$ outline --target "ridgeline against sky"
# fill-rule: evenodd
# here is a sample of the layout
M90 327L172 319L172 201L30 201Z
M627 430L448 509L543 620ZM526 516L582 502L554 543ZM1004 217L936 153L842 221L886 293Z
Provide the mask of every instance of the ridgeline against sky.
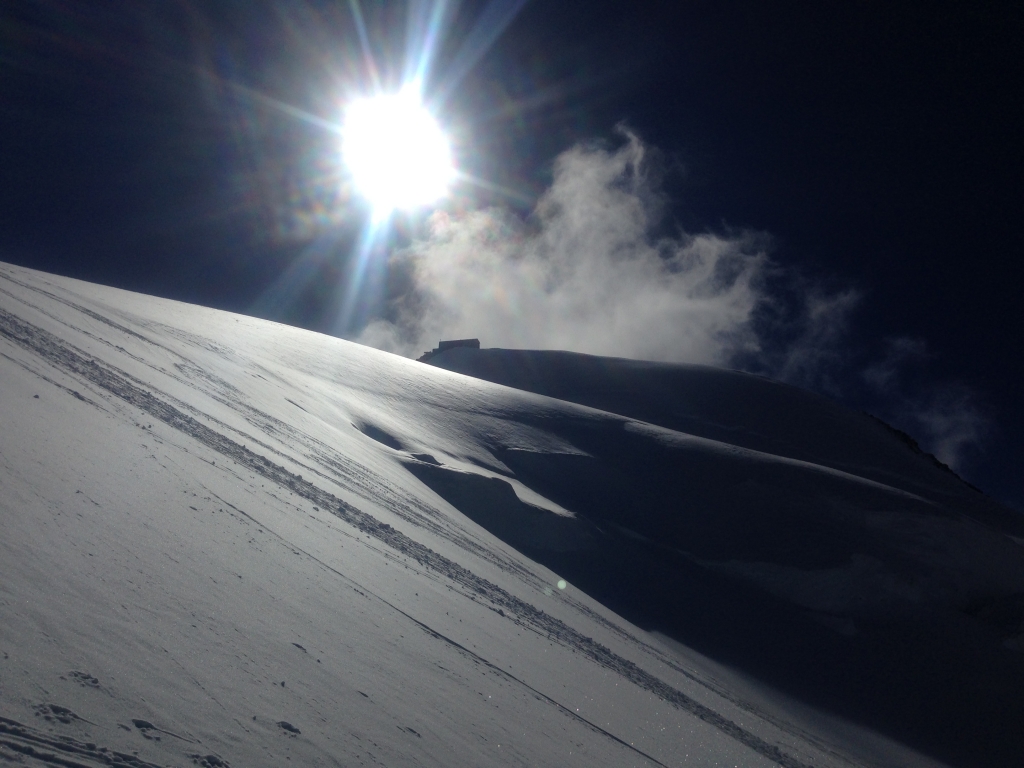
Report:
M751 2L466 2L460 3L216 2L164 4L14 0L0 11L0 259L119 286L256 315L338 335L413 345L449 329L494 343L585 349L623 356L713 362L758 371L822 391L904 428L989 493L1023 508L1024 417L1019 406L1024 320L1016 277L1022 226L1024 15L1019 4L958 2L802 6ZM451 143L460 180L437 206L395 216L367 239L370 212L340 162L339 129L345 104L362 93L416 79Z

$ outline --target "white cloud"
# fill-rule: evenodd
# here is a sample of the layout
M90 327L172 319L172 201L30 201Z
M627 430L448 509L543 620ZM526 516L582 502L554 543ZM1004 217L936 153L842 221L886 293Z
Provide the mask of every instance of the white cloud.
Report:
M623 146L616 150L577 146L556 159L552 187L539 199L532 217L525 221L504 210L474 211L455 218L440 212L431 219L429 237L393 257L393 268L409 270L413 288L396 300L391 318L371 323L358 340L410 356L434 346L440 338L480 337L485 346L568 350L607 355L667 361L727 364L738 351L755 352L759 342L750 321L761 298L760 280L768 263L761 237L749 232L736 235L703 234L656 238L651 235L661 205L645 174L643 143L629 133Z

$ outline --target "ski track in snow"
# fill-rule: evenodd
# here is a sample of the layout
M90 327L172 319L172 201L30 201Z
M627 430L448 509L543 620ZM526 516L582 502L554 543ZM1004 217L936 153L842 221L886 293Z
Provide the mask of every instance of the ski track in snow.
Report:
M124 766L128 768L163 768L156 764L148 762L133 754L113 750L64 735L56 737L8 718L0 717L0 758L13 763L20 758L31 758L49 765L63 766L67 768L91 768L95 766ZM14 755L4 754L5 750Z

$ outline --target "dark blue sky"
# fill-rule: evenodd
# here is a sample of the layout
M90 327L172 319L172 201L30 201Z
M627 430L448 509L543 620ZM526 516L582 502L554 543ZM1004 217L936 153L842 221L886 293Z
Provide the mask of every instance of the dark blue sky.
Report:
M771 234L774 259L790 276L778 295L812 284L836 291L855 288L862 296L831 372L848 404L869 409L913 433L915 422L899 414L945 392L967 393L990 426L978 448L965 450L961 474L993 495L1024 509L1024 420L1018 394L1024 339L1019 274L1024 228L1024 12L1019 4L988 2L571 2L540 0L527 5L451 93L443 117L463 136L462 162L478 175L518 193L514 198L478 193L461 204L478 205L497 200L525 212L550 179L551 159L578 141L615 141L614 127L623 121L659 152L658 166L669 202L665 226L693 232L750 228ZM357 203L331 193L326 162L334 137L270 105L269 98L331 120L336 114L339 87L365 77L348 2L32 2L13 0L0 9L0 260L236 311L252 311L321 331L348 276L346 260L366 214ZM269 308L257 299L314 242L332 250L295 302ZM362 3L380 65L399 60L406 18L402 4ZM434 87L442 87L488 3L461 5L438 59ZM917 343L887 392L869 390L862 373L885 362L897 338Z

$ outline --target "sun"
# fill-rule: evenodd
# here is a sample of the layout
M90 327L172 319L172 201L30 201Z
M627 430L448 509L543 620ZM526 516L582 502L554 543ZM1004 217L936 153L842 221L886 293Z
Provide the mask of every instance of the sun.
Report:
M435 118L423 104L413 88L395 93L358 99L350 103L345 111L341 135L343 160L351 175L357 191L369 201L376 217L385 216L398 209L405 210L412 209L434 202L446 194L455 174L449 141Z

